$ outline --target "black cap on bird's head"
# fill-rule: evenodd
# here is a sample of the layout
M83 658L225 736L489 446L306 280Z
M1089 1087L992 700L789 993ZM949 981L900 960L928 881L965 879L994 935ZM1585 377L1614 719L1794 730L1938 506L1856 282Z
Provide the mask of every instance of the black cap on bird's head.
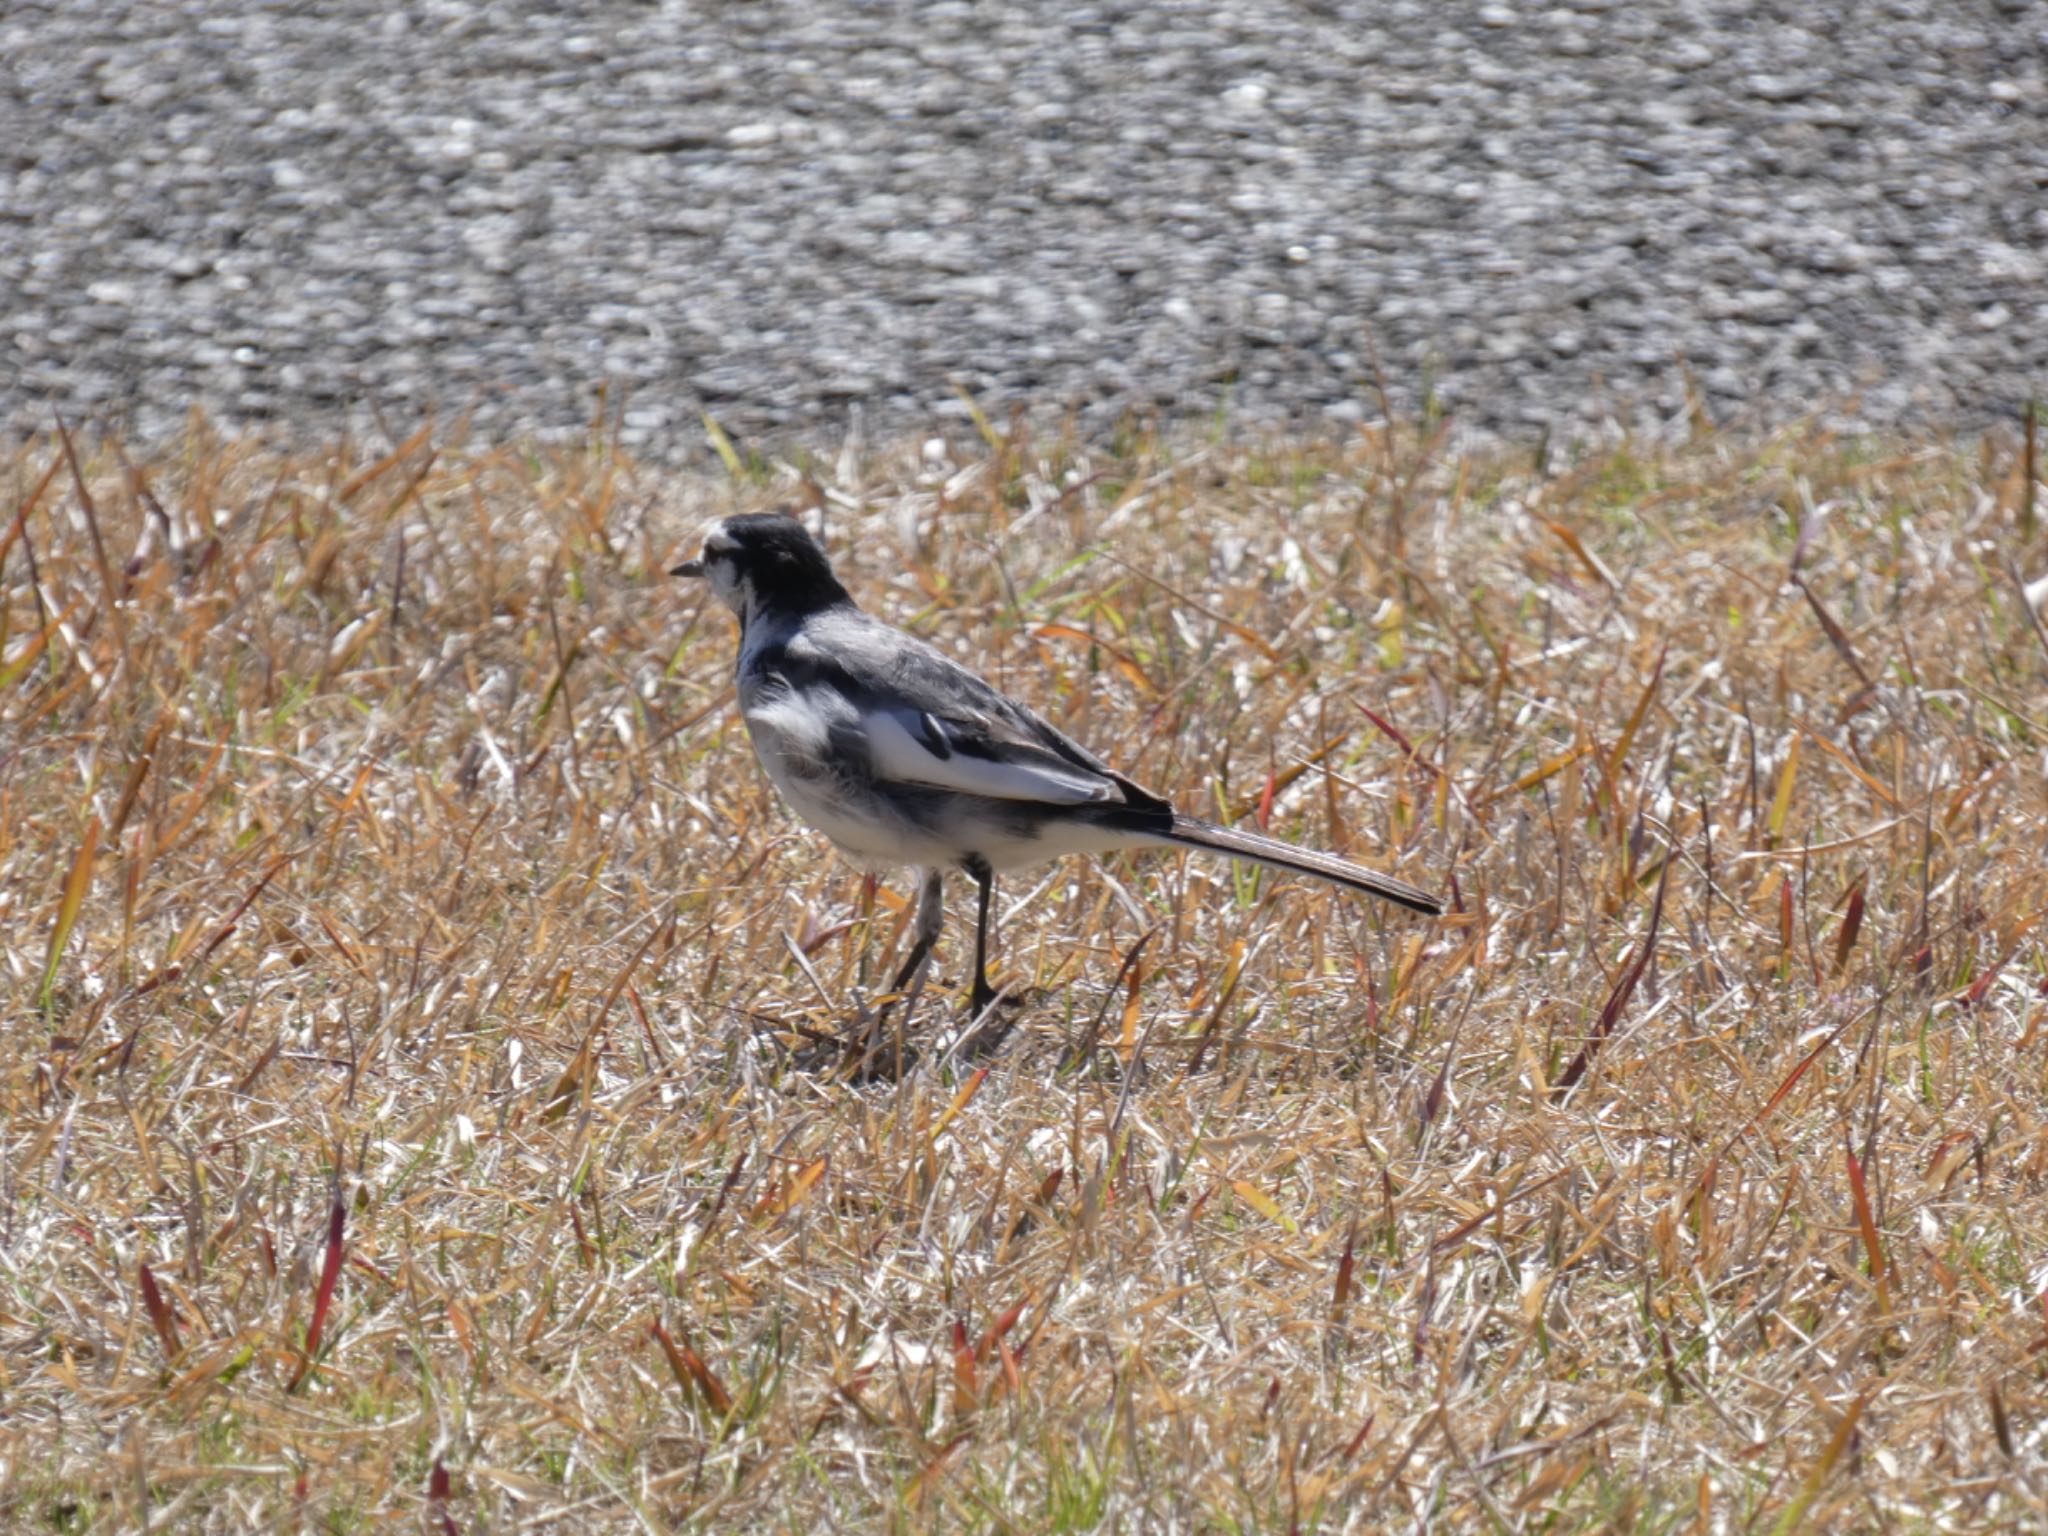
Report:
M670 575L708 580L719 597L744 619L751 614L771 611L810 612L852 601L834 574L825 552L797 519L785 513L737 515L716 520L704 528L699 556L672 568Z

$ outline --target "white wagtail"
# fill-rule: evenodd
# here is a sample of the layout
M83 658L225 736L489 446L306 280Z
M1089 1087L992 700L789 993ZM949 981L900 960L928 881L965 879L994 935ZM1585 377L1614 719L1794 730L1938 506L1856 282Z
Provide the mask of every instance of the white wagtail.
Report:
M674 568L671 575L705 579L740 620L737 697L759 761L791 808L865 869L915 866L923 877L913 945L891 988L900 994L919 976L943 922L942 873L957 868L977 882L978 910L970 1017L979 1018L997 1000L985 974L994 874L1069 855L1156 844L1200 849L1331 882L1434 917L1444 904L1423 890L1331 855L1190 817L1105 764L1040 717L928 644L861 611L837 578L825 553L801 524L785 514L724 517L705 528L700 556Z

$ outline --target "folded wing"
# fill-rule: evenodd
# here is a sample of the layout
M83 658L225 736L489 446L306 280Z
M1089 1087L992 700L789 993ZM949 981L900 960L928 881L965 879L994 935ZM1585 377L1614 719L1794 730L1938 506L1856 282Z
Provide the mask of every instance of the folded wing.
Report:
M778 685L817 699L821 712L830 709L834 740L845 750L863 750L877 780L1005 800L1063 806L1135 806L1165 812L1166 803L1125 778L1038 716L937 650L853 610L830 632L794 638L762 667Z
M1114 779L1071 761L1001 722L985 718L944 718L935 713L882 708L864 711L861 722L872 768L878 778L1001 799L1068 805L1121 801L1125 797Z

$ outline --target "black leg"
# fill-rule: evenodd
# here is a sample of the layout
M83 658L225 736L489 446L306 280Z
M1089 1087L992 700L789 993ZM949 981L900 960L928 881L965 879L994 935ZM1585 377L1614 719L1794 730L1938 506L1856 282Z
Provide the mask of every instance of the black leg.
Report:
M970 998L970 1017L978 1017L987 1011L997 998L986 977L986 962L994 883L993 872L987 862L978 855L971 855L961 862L963 869L977 882L978 900L973 983Z

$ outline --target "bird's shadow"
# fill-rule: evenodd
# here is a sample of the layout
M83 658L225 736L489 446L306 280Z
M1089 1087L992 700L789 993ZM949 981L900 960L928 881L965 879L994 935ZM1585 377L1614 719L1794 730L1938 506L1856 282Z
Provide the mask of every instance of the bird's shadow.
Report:
M834 1031L783 1020L763 1031L796 1036L795 1043L783 1042L787 1069L803 1075L856 1084L901 1082L926 1059L979 1063L991 1056L1008 1041L1025 1010L1040 999L1040 988L1002 992L978 1014L967 1017L950 1033L943 1025L913 1032L917 997L908 996L900 1013L889 1003L877 1011L863 1006L843 1030Z

